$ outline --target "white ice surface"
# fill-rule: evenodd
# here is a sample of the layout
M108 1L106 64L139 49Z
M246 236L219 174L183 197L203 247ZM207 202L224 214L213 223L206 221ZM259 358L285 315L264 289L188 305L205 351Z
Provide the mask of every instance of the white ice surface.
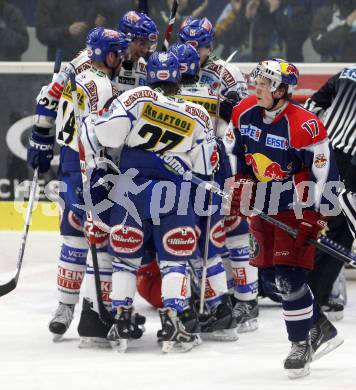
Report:
M126 354L120 354L110 350L81 350L77 348L79 339L76 328L80 312L77 307L74 322L61 343L53 343L47 327L52 313L56 307L56 264L60 243L59 235L52 233L30 233L20 280L16 289L0 299L0 390L92 390L127 390L131 389L144 390L156 389L179 390L193 390L226 389L230 390L277 389L327 390L356 389L356 285L354 281L348 285L349 302L342 321L337 323L339 334L346 340L342 346L317 362L312 363L310 376L293 381L288 379L282 368L282 362L289 349L285 328L280 307L263 306L261 310L259 321L260 328L255 332L241 335L239 341L232 343L206 342L189 353L177 355L163 355L156 341L155 334L158 328L158 315L140 299L135 302L136 308L147 317L147 330L143 338L130 347ZM4 283L12 277L20 241L20 233L0 233L0 284Z

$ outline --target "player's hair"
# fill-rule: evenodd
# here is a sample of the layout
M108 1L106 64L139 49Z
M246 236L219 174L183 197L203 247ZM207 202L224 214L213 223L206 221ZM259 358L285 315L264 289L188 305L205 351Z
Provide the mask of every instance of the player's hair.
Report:
M161 89L164 95L166 96L170 96L178 94L180 90L180 86L178 83L168 82L158 82L153 84L152 84L149 86L153 89L157 89L157 88Z

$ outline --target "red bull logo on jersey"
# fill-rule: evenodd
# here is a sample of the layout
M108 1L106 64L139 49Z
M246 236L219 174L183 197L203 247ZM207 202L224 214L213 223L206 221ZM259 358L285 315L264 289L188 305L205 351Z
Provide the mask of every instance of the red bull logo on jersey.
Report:
M314 164L317 168L322 168L327 164L328 160L324 153L323 153L315 155Z
M292 169L292 163L288 164L287 169L283 170L280 164L276 162L271 160L266 156L260 153L256 153L252 154L248 152L245 157L246 164L252 167L254 173L257 179L262 182L277 181L282 181L286 179L290 176Z

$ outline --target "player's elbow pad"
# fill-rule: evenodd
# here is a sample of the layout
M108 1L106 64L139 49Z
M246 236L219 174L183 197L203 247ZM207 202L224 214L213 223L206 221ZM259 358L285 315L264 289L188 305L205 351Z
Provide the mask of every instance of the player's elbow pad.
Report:
M193 172L204 175L211 175L216 166L218 162L218 158L216 154L217 147L215 142L204 142L195 148L189 153L192 163L192 168Z
M131 120L127 117L119 117L112 120L105 121L100 123L100 121L96 124L95 129L97 137L101 145L108 147L117 148L123 145L127 135L131 128Z

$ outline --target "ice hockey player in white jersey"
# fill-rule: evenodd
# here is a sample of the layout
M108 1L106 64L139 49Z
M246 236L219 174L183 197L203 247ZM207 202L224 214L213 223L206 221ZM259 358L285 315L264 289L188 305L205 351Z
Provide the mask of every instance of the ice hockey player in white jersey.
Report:
M211 339L227 341L237 341L237 324L233 316L232 306L228 291L225 270L221 256L226 252L225 245L224 216L221 212L214 212L211 217L211 227L209 237L207 264L207 279L205 295L205 301L210 313L199 317L202 337L206 339ZM200 61L199 54L193 46L186 44L175 44L170 49L177 57L180 63L181 78L182 76L180 95L184 100L192 101L205 107L214 119L214 128L220 124L222 128L220 135L224 134L227 122L219 119L217 115L218 96L208 85L196 84L199 77ZM192 261L197 273L201 275L202 258L204 257L207 220L207 216L195 215L196 229L199 233L198 240L198 256L196 260ZM215 179L220 178L223 185L226 175L220 173L225 171L220 162L219 168L215 174ZM221 206L221 198L215 195L212 201L218 210ZM192 199L196 198L196 186L192 188ZM210 180L209 176L199 176L204 180ZM205 204L207 204L209 195L205 193ZM231 106L229 111L233 110Z
M247 221L235 216L226 216L225 221L225 227L227 239L227 246L230 252L229 260L224 262L228 277L229 290L232 294L234 305L234 313L239 324L239 333L257 329L258 304L257 299L257 274L255 269L249 265L248 248L248 226ZM212 55L212 45L214 37L214 30L212 24L207 18L195 19L189 17L183 23L178 35L179 40L184 43L188 43L196 48L199 53L201 66L199 82L210 86L210 88L224 96L226 100L221 102L221 109L225 109L225 120L229 120L231 104L235 104L242 99L248 96L246 81L236 64L228 64ZM221 136L221 124L218 128L218 136Z
M115 83L118 93L146 84L145 58L156 49L159 33L155 24L147 15L134 11L130 11L119 20L118 27L118 31L122 32L129 38L130 42L129 47L122 65L118 74L113 81ZM37 103L36 110L35 125L41 128L51 128L57 115L58 103L64 88L69 78L69 74L74 70L78 74L91 67L91 60L88 56L87 49L83 49L63 70L58 73L52 82L48 85L43 87L36 99Z
M93 139L91 143L109 147L123 147L119 167L121 172L117 185L117 204L111 208L110 252L113 256L112 302L116 320L107 337L118 351L126 351L128 339L140 338L141 332L132 323L133 308L132 304L136 288L136 275L142 259L145 244L152 236L156 250L162 277L162 292L164 308L159 311L162 327L158 334L164 352L183 352L192 348L196 340L194 335L186 331L180 319L185 305L187 289L187 262L195 256L197 242L193 209L189 190L184 189L189 182L183 182L177 172L183 174L187 169L208 176L216 163L215 141L210 118L205 109L193 103L186 102L174 95L178 94L180 77L178 60L173 53L154 52L149 59L147 65L147 75L148 87L142 87L126 92L113 101L109 111L97 119L95 127L95 134L98 140Z
M126 34L131 41L127 55L118 76L118 86L119 94L136 87L146 85L146 60L156 49L159 33L156 25L152 19L148 16L146 14L134 11L128 11L119 21L118 26L118 30Z
M110 76L114 85L112 92L118 95L124 91L146 83L145 58L157 45L158 33L157 27L147 15L130 11L120 19L118 27L129 35L129 50L125 52L125 57L123 63L127 69L119 67ZM35 122L35 129L48 133L57 116L58 104L68 80L70 72L75 71L77 75L90 69L92 65L92 61L87 54L89 49L85 48L60 72L48 86L43 87L37 99ZM54 138L50 135L46 140L49 150L43 153L41 159L40 172L48 171L53 155ZM72 316L66 308L60 305L54 317L54 325L49 326L53 328L59 326L61 333L67 326L56 324L71 321ZM73 126L68 121L58 132L58 142L63 144L64 138L71 142ZM106 282L102 285L104 301L110 302L111 279L107 273ZM80 321L80 331L83 341L91 342L88 338L84 340L84 335L97 334L97 329L84 329L82 325L87 322ZM78 297L81 280L76 282L77 290L76 294ZM35 166L39 163L37 154L31 166ZM92 269L87 269L87 273L93 277ZM83 308L88 308L86 300L83 301ZM81 262L84 269L85 255ZM70 112L66 109L67 119ZM67 85L67 94L71 86ZM86 313L93 316L87 309ZM73 114L70 119L73 123ZM77 143L74 141L74 149ZM69 315L63 315L64 311ZM98 108L103 106L99 103ZM99 331L101 335L103 330Z
M78 153L77 137L74 122L74 115L69 82L67 83L60 97L57 113L53 109L53 114L57 115L56 124L57 140L61 146L60 154L59 179L63 184L61 195L63 208L60 229L63 240L58 266L57 282L59 306L49 326L50 330L54 335L54 340L59 340L71 324L75 304L79 301L79 293L84 274L87 269L88 279L93 278L91 266L86 267L86 260L88 248L84 233L84 214L73 205L83 203L81 195L81 178ZM117 91L110 80L119 70L128 46L128 40L124 34L116 31L102 28L96 28L88 33L86 54L89 61L82 62L81 70L76 69L77 77L79 107L82 114L100 110ZM42 149L41 145L53 145L54 136L49 134L49 129L37 127L33 128L28 155L28 160L31 165L31 156L38 154L37 163L40 169L43 160L49 166L49 161L40 156ZM108 240L108 233L97 231L98 246L104 248ZM103 268L111 269L111 260L107 261L108 255L103 251L98 254L104 265ZM109 292L103 290L103 300L110 306ZM102 272L102 282L107 286L107 277L105 272ZM41 109L45 108L39 104ZM41 111L44 117L45 112Z
M188 17L183 23L178 34L178 40L182 43L186 43L196 48L199 54L201 66L199 76L199 83L208 85L214 90L219 89L222 95L238 101L248 96L246 82L240 70L236 64L230 63L225 66L225 62L212 54L213 48L213 40L215 35L215 31L212 24L208 18L196 18ZM220 87L220 75L222 71L221 82Z

